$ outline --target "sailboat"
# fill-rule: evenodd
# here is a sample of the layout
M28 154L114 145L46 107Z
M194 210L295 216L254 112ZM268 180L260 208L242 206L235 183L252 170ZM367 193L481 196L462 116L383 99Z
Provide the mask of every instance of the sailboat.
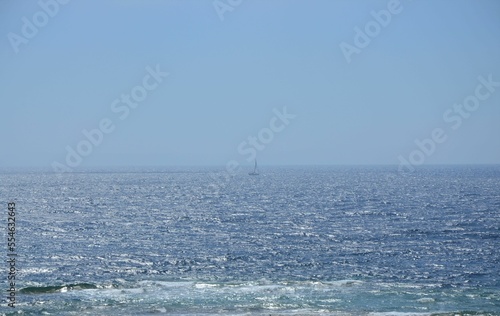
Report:
M259 174L257 171L257 161L255 158L255 161L254 170L248 174L254 176L256 175L260 175Z

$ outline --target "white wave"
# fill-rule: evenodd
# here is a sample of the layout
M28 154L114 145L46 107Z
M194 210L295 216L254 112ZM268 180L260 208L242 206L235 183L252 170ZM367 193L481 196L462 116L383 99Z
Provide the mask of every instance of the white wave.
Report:
M429 316L433 314L429 313L424 313L406 312L372 312L367 315L372 316Z

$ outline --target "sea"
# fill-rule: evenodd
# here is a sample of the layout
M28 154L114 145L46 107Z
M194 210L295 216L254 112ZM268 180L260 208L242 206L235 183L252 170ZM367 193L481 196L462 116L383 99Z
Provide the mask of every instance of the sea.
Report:
M262 167L257 177L242 171L230 175L224 168L214 167L103 169L61 174L49 172L4 170L0 172L0 200L3 241L0 245L1 302L0 315L350 315L393 316L434 315L449 316L500 315L500 165L477 166L422 166L411 172L399 172L395 166L360 166ZM7 223L9 201L16 204L15 307L9 307Z

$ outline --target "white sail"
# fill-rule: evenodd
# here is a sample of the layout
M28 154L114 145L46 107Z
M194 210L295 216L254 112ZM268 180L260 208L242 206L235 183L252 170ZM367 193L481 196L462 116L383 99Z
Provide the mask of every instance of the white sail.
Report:
M255 158L254 169L253 171L248 174L250 175L259 175L259 173L257 171L257 161Z

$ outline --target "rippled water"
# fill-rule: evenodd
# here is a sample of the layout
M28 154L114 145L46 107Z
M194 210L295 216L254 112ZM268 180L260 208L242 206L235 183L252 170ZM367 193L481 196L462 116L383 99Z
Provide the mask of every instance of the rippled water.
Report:
M0 175L0 199L6 210L8 199L17 203L18 255L18 276L17 311L24 315L141 315L160 313L175 314L233 314L430 315L500 315L500 166L487 167L426 167L409 174L399 174L391 167L269 168L256 178L241 174L228 179L223 172L205 169L132 172L101 172L58 175L47 173L4 173ZM3 304L0 310L6 313L14 311ZM5 276L0 286L7 288Z

